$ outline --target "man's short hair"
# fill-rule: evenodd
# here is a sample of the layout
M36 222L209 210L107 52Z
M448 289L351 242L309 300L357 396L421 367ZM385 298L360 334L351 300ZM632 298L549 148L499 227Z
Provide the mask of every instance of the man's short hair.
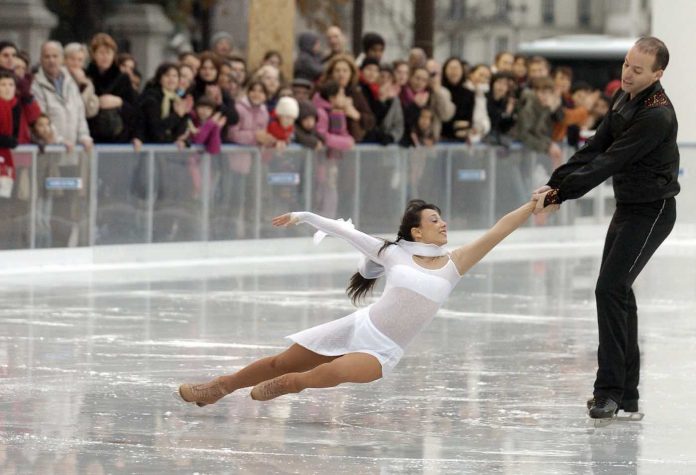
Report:
M549 77L543 77L532 80L531 85L532 89L536 91L551 90L551 91L555 90L554 81Z
M641 52L654 55L655 59L652 70L655 71L662 69L663 70L667 67L669 60L669 52L664 42L655 37L642 37L636 41L635 45Z
M377 33L372 32L368 32L363 35L362 40L363 53L369 51L373 46L378 45L385 47L385 41L383 37Z

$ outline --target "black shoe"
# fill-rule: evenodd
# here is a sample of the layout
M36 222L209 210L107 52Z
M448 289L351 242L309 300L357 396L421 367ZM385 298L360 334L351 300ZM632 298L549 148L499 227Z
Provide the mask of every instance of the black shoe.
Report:
M623 399L619 405L619 409L625 412L630 412L632 413L639 412L638 399ZM596 398L593 397L587 400L587 408L589 411L594 404Z
M592 405L589 410L589 417L595 419L602 419L611 418L618 412L619 408L618 404L612 399L607 397L600 396L594 398L594 401Z

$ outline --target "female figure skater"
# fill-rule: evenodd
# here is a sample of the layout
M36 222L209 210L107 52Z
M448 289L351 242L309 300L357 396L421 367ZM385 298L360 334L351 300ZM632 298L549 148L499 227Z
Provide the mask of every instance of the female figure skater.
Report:
M396 242L385 241L360 232L347 223L322 217L309 212L294 212L275 217L272 222L275 227L306 223L328 234L344 239L366 256L358 272L352 276L347 292L354 303L372 289L377 277L386 275L386 285L381 299L347 316L288 336L295 343L282 353L258 360L235 373L219 377L207 383L180 385L178 394L184 401L203 406L214 403L224 396L238 389L253 386L251 397L256 400L266 401L288 393L297 393L308 388L328 388L344 383L367 383L379 379L391 371L401 358L407 345L433 318L462 276L466 272L507 236L525 222L535 209L537 197L543 202L544 195L535 195L531 201L503 217L480 238L449 253L443 247L447 242L447 223L441 218L439 207L420 200L410 200L401 223Z

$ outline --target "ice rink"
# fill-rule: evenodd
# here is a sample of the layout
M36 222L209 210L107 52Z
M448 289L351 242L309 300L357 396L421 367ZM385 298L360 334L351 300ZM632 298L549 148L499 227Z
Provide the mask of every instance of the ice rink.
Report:
M621 422L596 430L585 414L585 400L591 395L597 339L594 290L602 243L600 238L586 242L508 244L465 275L452 297L388 378L374 383L308 391L263 403L251 401L248 390L240 390L211 407L199 408L176 401L171 394L181 382L198 382L237 369L259 357L279 352L286 346L285 335L353 312L343 289L356 264L355 255L301 255L284 258L207 261L184 266L129 266L67 272L16 273L0 276L0 474L260 474L283 473L314 474L641 474L696 473L696 243L670 237L634 285L638 299L642 356L641 407L647 415L642 422Z

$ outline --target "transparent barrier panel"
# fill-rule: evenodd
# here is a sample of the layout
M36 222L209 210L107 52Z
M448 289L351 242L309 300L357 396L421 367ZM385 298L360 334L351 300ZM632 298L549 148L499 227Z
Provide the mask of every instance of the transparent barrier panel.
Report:
M358 175L355 150L347 151L328 151L324 150L314 154L313 169L313 191L311 200L313 212L329 218L336 218L340 217L346 219L356 216L357 208L356 182Z
M90 209L90 172L91 156L81 150L72 152L47 152L37 154L35 224L36 248L66 247L86 246L90 245L89 227Z
M282 151L274 150L265 150L261 151L260 178L259 182L260 190L259 236L271 238L306 235L306 231L300 227L274 228L271 223L272 217L292 211L300 211L310 209L310 201L312 169L311 162L313 153L305 149L294 148Z
M453 230L476 229L488 228L493 224L495 217L495 206L496 160L491 157L490 148L459 148L450 150L448 160L450 164L449 173L449 179L451 183L451 198L446 216L449 215L449 227Z
M211 156L211 169L209 211L209 234L211 240L249 239L256 237L258 216L258 188L259 158L257 149L237 150L224 150L220 155Z
M94 241L95 245L146 243L151 242L151 215L148 204L148 191L154 178L147 162L152 161L152 154L147 152L136 153L126 148L121 151L99 151L96 172L97 187L96 194L97 203L95 220Z
M359 189L356 194L358 198L358 214L353 217L362 231L374 234L383 233L396 235L405 208L406 164L407 155L404 150L397 147L376 147L372 148L361 149L359 156Z
M448 150L431 147L418 147L404 149L405 161L405 172L404 183L406 200L421 199L440 207L445 217L449 214L447 201L448 193Z
M181 242L206 240L204 225L206 219L203 215L202 198L205 192L210 186L211 181L206 179L207 156L194 151L182 152L155 152L154 157L154 187L156 194L153 208L152 241L156 243L169 242ZM219 157L213 156L213 163L219 163Z
M33 176L35 172L33 167L35 152L12 151L12 155L15 167L15 173L14 182L5 176L0 183L0 249L25 249L33 247L32 236L32 196L35 191Z

